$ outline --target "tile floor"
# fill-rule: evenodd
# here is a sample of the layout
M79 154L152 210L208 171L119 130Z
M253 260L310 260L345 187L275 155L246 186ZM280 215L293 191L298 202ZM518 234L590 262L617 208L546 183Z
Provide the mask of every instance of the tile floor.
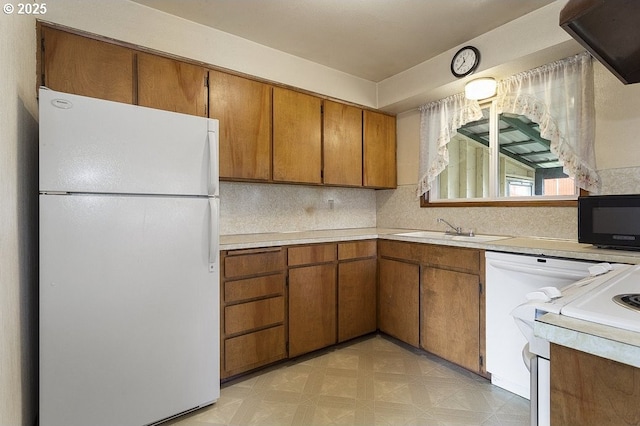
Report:
M213 405L164 424L173 426L264 425L274 426L283 425L517 425L529 425L529 401L491 385L489 381L433 356L409 349L383 336L376 335L365 339L288 363L237 382L223 385L220 400Z

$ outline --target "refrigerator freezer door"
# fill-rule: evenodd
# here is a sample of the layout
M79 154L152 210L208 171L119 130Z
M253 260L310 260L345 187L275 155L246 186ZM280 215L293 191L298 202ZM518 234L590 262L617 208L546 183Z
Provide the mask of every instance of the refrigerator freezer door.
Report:
M40 109L40 192L123 193L144 194L218 195L218 124L216 120L63 93L41 88L39 101Z
M141 426L213 402L219 398L219 268L209 271L210 228L211 212L209 199L201 197L151 197L84 195L40 195L40 425L45 426Z

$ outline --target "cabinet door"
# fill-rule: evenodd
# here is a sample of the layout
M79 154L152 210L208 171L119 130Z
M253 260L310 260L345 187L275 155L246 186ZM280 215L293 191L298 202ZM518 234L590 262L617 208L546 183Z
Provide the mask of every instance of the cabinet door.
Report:
M420 346L426 350L473 371L480 371L479 351L480 327L480 294L479 279L477 275L427 267L423 269L420 298L422 308Z
M362 109L351 106L329 101L324 101L323 134L324 183L329 185L362 186Z
M339 263L338 270L338 341L340 342L372 332L376 330L376 274L377 262L375 258Z
M44 77L44 85L53 90L85 96L132 104L134 99L134 83L133 78L134 52L127 48L95 40L47 27L42 27L43 46L44 50L41 55Z
M397 184L396 147L396 126L395 117L371 111L365 110L363 116L363 123L364 133L363 138L364 172L363 183L365 187L380 188L396 188Z
M220 158L220 179L240 179L266 181L271 180L271 121L272 113L271 86L263 83L232 75L212 70L209 74L209 93L210 107L209 116L219 120L220 124L219 146Z
M336 264L325 264L298 268L289 270L289 356L292 357L316 350L336 343Z
M281 88L273 88L273 181L318 184L322 184L321 169L322 163L321 130L321 107L322 103L321 99L313 96Z
M419 285L420 273L418 265L384 259L379 260L379 297L378 326L380 330L415 347L419 346Z
M550 416L552 425L636 425L640 423L640 368L555 344L550 344L550 396Z
M137 65L138 83L138 105L199 116L207 116L208 91L206 86L207 70L202 67L159 56L143 53L138 53Z

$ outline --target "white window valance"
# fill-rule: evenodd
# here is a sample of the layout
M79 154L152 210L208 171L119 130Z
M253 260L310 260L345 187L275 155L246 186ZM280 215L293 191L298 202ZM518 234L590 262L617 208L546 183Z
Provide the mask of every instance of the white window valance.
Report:
M588 52L580 54L527 71L498 82L496 105L497 113L512 113L522 115L539 124L541 137L550 140L550 149L563 163L564 172L575 180L577 186L591 192L598 193L600 188L600 180L595 167L594 136L595 115L592 59ZM448 165L448 152L446 146L458 129L468 122L478 120L481 116L479 102L465 99L462 93L420 107L421 115L420 146L420 178L417 191L419 196L430 190L432 182Z

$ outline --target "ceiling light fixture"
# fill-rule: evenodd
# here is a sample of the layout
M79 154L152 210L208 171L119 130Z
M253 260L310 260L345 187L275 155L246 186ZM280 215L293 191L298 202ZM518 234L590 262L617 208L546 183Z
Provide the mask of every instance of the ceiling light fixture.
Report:
M496 93L497 83L495 79L490 77L480 78L473 80L469 82L465 85L465 98L472 100L479 100L488 98L494 96Z

